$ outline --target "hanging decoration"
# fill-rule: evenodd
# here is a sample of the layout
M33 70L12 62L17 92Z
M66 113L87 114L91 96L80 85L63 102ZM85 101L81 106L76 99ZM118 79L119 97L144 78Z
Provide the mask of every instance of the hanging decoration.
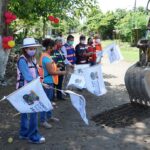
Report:
M16 15L9 11L8 11L4 13L5 18L5 22L6 24L10 24L15 20L17 19Z
M10 49L14 47L15 45L15 41L14 41L12 36L6 36L8 37L3 37L2 40L2 45L5 50L8 49Z
M58 24L59 22L59 18L55 18L54 21L55 24Z
M60 22L59 18L55 18L54 16L48 16L48 19L52 22L56 24L58 24Z
M54 21L55 17L53 16L48 16L48 18L50 21Z

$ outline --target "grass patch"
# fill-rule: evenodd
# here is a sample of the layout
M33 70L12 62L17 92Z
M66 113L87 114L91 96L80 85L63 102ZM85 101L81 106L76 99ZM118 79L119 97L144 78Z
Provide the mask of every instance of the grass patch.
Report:
M119 45L120 49L125 61L134 62L138 61L139 59L139 52L138 48L134 47L131 47L129 43L125 42L121 42L109 40L104 40L106 41L102 41L102 44L103 48L104 48L110 44L114 42L115 42Z

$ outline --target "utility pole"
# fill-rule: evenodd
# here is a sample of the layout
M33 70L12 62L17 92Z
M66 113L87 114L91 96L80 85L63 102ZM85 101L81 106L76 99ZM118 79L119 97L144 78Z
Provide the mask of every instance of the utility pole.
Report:
M135 13L136 9L137 0L135 0L134 5L134 11Z

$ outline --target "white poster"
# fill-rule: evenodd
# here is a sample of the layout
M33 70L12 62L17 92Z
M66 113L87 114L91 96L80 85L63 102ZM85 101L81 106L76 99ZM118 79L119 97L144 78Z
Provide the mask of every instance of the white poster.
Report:
M84 69L89 67L91 65L87 64L84 64L80 65L75 65L74 72L74 73L79 75L83 75Z
M21 113L30 113L37 112L48 111L53 109L52 105L50 101L46 95L44 91L39 78L36 79L19 89L6 97L13 106Z
M68 91L64 91L69 94L71 99L71 102L75 109L79 112L81 117L85 123L86 124L88 125L88 123L89 125L88 120L86 116L86 103L85 98L81 95L75 93L71 91L67 90Z
M123 58L120 51L119 46L113 43L114 44L109 45L106 49L110 63L114 63L114 62L122 60Z
M99 65L96 65L89 68L84 69L84 74L83 72L84 76L87 90L93 94L97 96L100 96L106 93L106 90L103 78L102 71L100 63Z
M86 88L85 87L85 80L83 76L81 75L76 74L72 74L68 84L67 87L71 86L76 87L80 89Z
M100 63L103 56L103 51L100 51L96 52L96 63Z

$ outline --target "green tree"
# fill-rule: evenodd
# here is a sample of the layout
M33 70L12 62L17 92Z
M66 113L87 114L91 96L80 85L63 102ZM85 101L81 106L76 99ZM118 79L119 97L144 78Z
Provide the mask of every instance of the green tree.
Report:
M86 13L89 8L93 5L94 5L95 0L66 0L62 1L58 0L35 0L11 0L10 5L9 5L11 10L20 18L18 19L22 19L26 22L25 23L29 25L38 21L40 17L41 18L43 23L43 36L44 38L47 26L46 21L47 23L47 18L49 15L53 15L56 17L58 17L63 20L64 19L69 15L67 14L75 16L77 11L75 10L80 10L78 11L80 15L81 16ZM29 29L28 27L27 29Z

